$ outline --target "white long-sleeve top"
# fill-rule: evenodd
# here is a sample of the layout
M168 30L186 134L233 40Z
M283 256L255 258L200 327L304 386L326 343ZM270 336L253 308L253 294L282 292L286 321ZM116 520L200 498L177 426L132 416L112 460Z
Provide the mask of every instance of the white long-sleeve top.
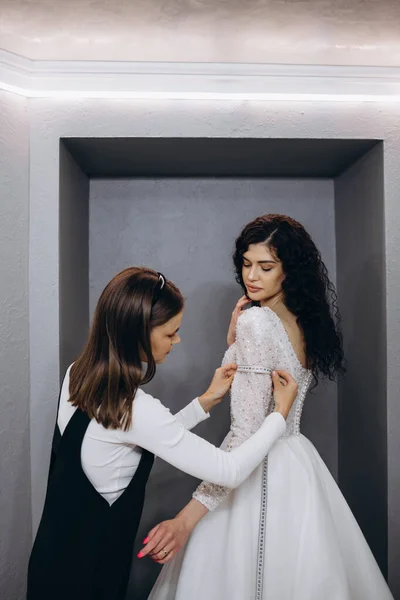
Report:
M286 426L285 420L278 412L267 417L258 431L238 448L229 453L223 451L188 430L209 417L202 408L197 398L174 416L160 401L139 388L134 399L132 413L132 424L126 432L121 429L106 429L93 418L87 429L83 440L81 452L82 468L89 480L98 492L111 504L123 493L137 469L143 448L151 452L177 468L195 477L220 485L236 488L248 477L269 451L277 439L284 433ZM62 387L57 421L61 434L63 433L76 408L69 403L69 366Z

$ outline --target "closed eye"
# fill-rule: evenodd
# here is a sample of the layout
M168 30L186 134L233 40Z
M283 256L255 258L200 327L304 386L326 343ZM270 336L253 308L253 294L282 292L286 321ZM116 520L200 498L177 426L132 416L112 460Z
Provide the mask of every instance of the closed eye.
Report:
M265 272L268 272L272 270L272 268L263 268L261 269ZM243 267L245 268L249 268L252 266L244 263L243 262Z

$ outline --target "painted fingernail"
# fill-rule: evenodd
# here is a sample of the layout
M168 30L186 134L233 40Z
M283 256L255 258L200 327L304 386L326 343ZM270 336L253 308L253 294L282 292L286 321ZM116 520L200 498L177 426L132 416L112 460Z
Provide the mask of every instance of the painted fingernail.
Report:
M143 544L145 544L149 541L149 537L146 537L143 542Z
M142 551L140 551L137 556L139 557L137 558L142 558L144 555Z

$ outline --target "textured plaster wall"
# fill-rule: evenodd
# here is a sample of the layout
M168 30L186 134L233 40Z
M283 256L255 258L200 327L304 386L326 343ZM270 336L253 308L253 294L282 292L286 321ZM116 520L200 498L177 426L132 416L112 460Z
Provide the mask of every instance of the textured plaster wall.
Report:
M243 294L234 279L231 255L236 237L245 224L260 214L281 212L299 220L310 232L322 254L332 279L336 280L336 253L333 181L329 180L215 179L190 179L154 179L92 180L90 188L90 306L92 315L101 290L119 270L131 265L147 265L164 273L180 287L187 301L182 330L183 343L176 350L177 365L168 362L151 385L155 385L154 393L162 394L162 400L177 411L191 396L195 397L207 384L212 368L219 364L226 347L226 328L235 302ZM326 391L323 387L311 396L304 415L303 426L322 454L333 474L337 476L337 405L336 386L330 385ZM222 424L216 416L204 429L205 436L210 435L215 425L220 432L219 444L225 436L226 423ZM198 361L198 356L203 357L196 376L186 377Z
M31 542L31 493L29 447L29 359L28 320L28 230L29 208L29 126L26 100L8 93L0 92L0 598L6 600L21 600L24 596L26 569Z
M118 136L185 136L311 138L375 138L384 140L384 168L387 295L387 378L389 577L394 593L400 594L400 575L397 564L400 552L400 405L398 398L400 383L400 263L398 258L400 249L400 205L398 198L400 171L400 109L394 105L381 106L368 103L316 103L208 102L107 100L73 101L34 99L31 104L31 176L30 183L31 232L30 243L31 269L30 293L31 409L32 495L33 523L36 529L43 502L51 436L55 415L59 381L58 217L59 169L59 139L63 136Z

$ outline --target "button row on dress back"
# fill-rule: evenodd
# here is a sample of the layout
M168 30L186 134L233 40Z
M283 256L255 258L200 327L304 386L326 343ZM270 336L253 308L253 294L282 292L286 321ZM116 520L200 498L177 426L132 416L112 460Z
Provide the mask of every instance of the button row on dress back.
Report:
M257 560L256 583L256 600L263 600L264 594L264 574L265 552L266 521L267 517L267 503L268 499L267 495L268 491L267 484L268 486L268 456L263 460L262 479L261 500L259 530L258 547Z

